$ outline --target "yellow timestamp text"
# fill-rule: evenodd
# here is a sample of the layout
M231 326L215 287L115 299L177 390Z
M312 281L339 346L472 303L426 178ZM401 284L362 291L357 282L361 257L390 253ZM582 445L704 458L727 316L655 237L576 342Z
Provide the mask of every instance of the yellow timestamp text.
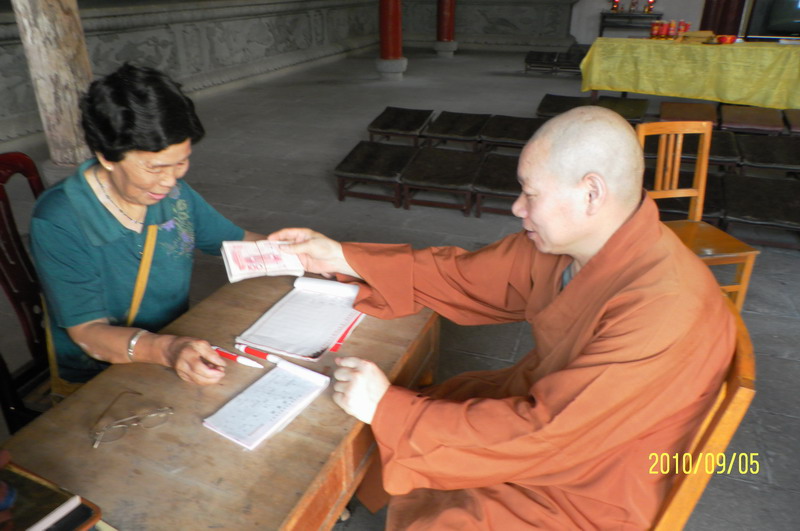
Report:
M701 453L696 456L690 453L654 453L648 454L648 460L650 464L649 474L730 474L734 473L756 475L760 470L760 464L758 459L759 453L739 453L735 452L729 455L724 453Z

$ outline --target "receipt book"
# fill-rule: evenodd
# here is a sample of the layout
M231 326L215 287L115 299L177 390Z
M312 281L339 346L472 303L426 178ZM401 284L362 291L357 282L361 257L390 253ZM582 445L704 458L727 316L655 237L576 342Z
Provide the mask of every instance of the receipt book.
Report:
M283 429L317 397L327 386L330 379L326 376L292 363L286 360L280 359L274 368L257 380L228 402L215 413L204 420L202 424L251 451L266 439Z
M328 350L335 352L357 325L363 316L361 312L352 308L359 288L355 285L308 277L301 277L295 280L293 289L273 306L246 330L236 337L236 342L261 350L281 355L313 360Z

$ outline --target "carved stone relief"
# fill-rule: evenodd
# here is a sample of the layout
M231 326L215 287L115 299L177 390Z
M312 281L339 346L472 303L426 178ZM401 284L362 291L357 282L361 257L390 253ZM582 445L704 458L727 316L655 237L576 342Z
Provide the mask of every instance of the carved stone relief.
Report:
M109 73L125 61L133 61L170 72L189 92L375 44L379 41L379 0L296 0L289 2L231 0L211 3L208 8L149 5L145 4L123 11L96 9L81 14L94 75ZM456 12L456 37L460 47L470 44L477 47L564 47L574 41L568 32L572 5L578 0L458 0ZM0 22L0 141L18 137L41 129L22 48L14 22ZM436 35L436 0L402 0L404 42L434 42Z
M459 0L456 6L455 37L461 47L466 44L489 46L508 45L524 47L563 48L575 41L569 31L571 19L572 5L578 0ZM404 36L407 41L418 41L433 42L436 37L436 2L432 0L404 0L403 11Z

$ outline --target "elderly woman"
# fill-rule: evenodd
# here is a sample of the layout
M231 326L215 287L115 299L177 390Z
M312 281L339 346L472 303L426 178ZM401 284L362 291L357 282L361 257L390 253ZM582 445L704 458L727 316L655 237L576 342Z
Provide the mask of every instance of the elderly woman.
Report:
M45 292L50 318L50 328L61 378L73 382L85 382L112 363L147 362L172 367L182 379L200 384L213 384L223 376L225 361L202 339L153 333L187 310L194 249L218 255L223 240L257 240L265 236L242 230L220 214L182 179L188 171L192 146L205 135L191 100L182 93L179 85L159 71L125 64L115 72L92 83L81 102L82 122L87 143L96 157L83 163L74 174L45 192L37 201L31 226L32 255ZM147 283L137 311L134 295L136 280L143 276ZM147 232L155 233L155 245L146 243ZM146 257L152 251L152 259L148 270Z

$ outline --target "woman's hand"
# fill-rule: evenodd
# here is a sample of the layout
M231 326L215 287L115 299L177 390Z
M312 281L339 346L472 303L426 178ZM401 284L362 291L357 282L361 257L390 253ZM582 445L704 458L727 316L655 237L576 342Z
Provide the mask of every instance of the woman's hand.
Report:
M225 374L225 360L213 350L207 341L187 337L173 336L166 336L172 338L167 348L167 358L179 377L186 381L202 385L210 385L219 382Z
M140 329L109 324L108 319L100 319L67 328L70 337L91 357L109 363L126 363L131 362L154 363L174 368L179 377L187 381L202 385L216 384L224 376L226 361L212 349L207 341L189 337L153 333L147 332L140 336L133 349L133 360L129 359L127 350L131 339Z
M306 271L321 274L327 278L332 277L336 272L360 278L358 274L351 268L344 256L340 243L322 234L307 228L285 228L269 235L268 240L291 242L283 247L286 252L297 255Z
M390 386L390 382L385 375L373 362L354 357L336 358L337 367L333 375L335 379L333 401L347 413L366 423L371 425L378 404Z

